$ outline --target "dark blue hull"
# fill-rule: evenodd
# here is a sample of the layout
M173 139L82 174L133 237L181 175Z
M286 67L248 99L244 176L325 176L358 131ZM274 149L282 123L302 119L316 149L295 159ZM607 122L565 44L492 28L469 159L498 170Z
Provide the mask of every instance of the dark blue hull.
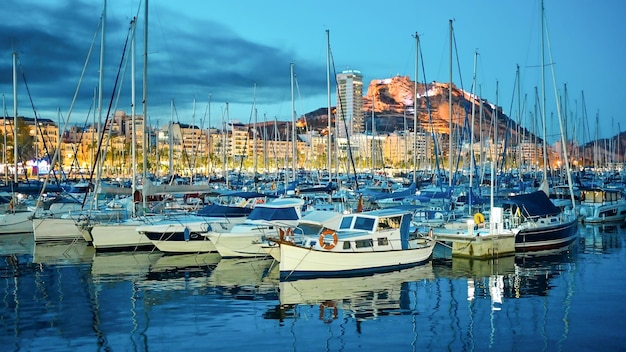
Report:
M386 273L401 270L418 266L426 263L431 260L430 256L428 259L420 262L383 267L369 268L350 270L324 271L280 271L280 281L292 281L302 279L325 278L344 278L364 276L368 276L380 273Z
M557 249L568 245L575 241L578 236L578 223L576 219L571 221L548 226L530 229L525 229L519 232L515 237L515 248L516 252L542 251L543 250Z

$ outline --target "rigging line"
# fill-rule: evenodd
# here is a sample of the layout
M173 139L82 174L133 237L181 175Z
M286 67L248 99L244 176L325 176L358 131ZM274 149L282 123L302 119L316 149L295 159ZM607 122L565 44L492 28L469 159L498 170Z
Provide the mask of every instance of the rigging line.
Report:
M296 89L300 103L302 102L302 97L298 81L294 74L294 78ZM304 119L305 127L305 131L308 133L310 131L307 119L307 114L303 114L302 117ZM305 111L301 103L301 111Z
M437 141L435 134L430 97L428 86L425 86L425 93L426 103L429 120L432 140L433 140L433 146L435 158L438 181L439 185L442 186L441 179L443 174L440 166L438 154L439 154L438 146ZM423 76L424 78L424 82L428 82L426 78L424 61L421 46L419 52L422 69Z
M338 94L338 98L341 108L342 115L341 117L343 122L346 135L348 153L351 164L354 171L355 179L355 190L359 190L359 187L356 175L357 171L352 153L352 150L350 140L350 135L348 132L348 128L345 117L345 110L343 105L344 103L341 98L341 94ZM330 53L335 81L335 85L338 92L339 90L339 84L336 79L337 75L334 59L334 56L331 50ZM336 137L336 144L337 142L337 135ZM337 173L339 169L337 166ZM348 171L349 174L349 170L347 167Z
M191 170L191 163L192 165L191 159L188 154L186 150L186 148L184 148L184 142L182 139L180 142L182 148L181 149L182 162L184 166L186 163L190 168ZM174 114L178 123L179 127L182 127L181 124L176 105L174 100L172 100L172 104L174 112ZM170 183L173 182L173 177L171 181L170 179ZM169 147L172 148L172 146Z
M113 102L113 98L120 79L120 72L123 64L129 41L131 33L132 23L131 21L122 52L122 56L119 65L114 84L114 88L111 93L111 97L108 108L105 120L104 126L106 127L108 124L110 116L111 108ZM93 165L90 172L89 179L92 180L100 157L100 153L106 129L105 127L101 132L101 137L99 138L97 152L95 156ZM84 207L87 197L87 193L85 193L82 206Z
M511 117L513 114L513 105L515 100L515 96L517 91L518 80L519 74L516 72L515 78L513 84L513 89L512 93L510 106L508 118L506 122L506 127L504 133L504 141L503 145L504 145L501 162L499 170L503 171L506 163L507 155L507 150L508 142L510 135L510 129L512 126L512 122Z

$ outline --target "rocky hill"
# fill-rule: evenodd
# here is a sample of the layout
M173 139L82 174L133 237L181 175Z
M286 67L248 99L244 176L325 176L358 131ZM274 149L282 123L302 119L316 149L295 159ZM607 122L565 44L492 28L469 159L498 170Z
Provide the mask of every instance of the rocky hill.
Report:
M413 98L415 83L405 76L398 76L391 78L371 81L363 100L366 127L366 131L372 131L372 108L374 112L374 117L377 132L382 133L408 129L412 131L414 127L414 105ZM432 82L426 85L419 83L417 89L418 98L417 102L418 130L429 131L433 128L435 132L449 135L450 117L449 91L447 83ZM482 128L482 138L491 138L493 119L495 115L495 106L484 100L472 99L471 95L453 85L452 90L452 122L455 129L471 122L471 108L475 108L475 141L481 136L479 128ZM508 118L499 107L498 114L498 138L503 138L507 125L513 136L523 132L527 137L530 132L524 129L519 129L516 122ZM327 126L327 108L321 108L304 116L309 127L318 130L325 130ZM480 103L483 107L481 123L480 119Z
M372 131L372 109L377 133L387 133L407 129L411 131L414 129L414 105L413 98L415 83L406 76L397 76L392 78L372 80L368 86L366 94L363 98L365 126L366 131ZM416 108L418 120L418 130L430 132L431 128L437 133L449 136L450 120L449 83L432 82L427 84L418 83ZM493 139L493 122L496 117L496 106L485 99L473 98L471 93L460 89L453 84L451 91L452 95L452 124L456 132L471 124L472 107L475 115L474 132L474 141L479 141L481 136L487 139ZM612 138L582 145L577 152L570 151L570 155L579 154L585 165L593 164L591 158L593 146L597 145L599 150L596 154L605 161L611 159L610 150L620 153L620 157L613 157L618 162L624 162L626 149L626 131ZM498 140L502 140L508 130L510 140L515 141L520 134L528 140L542 142L540 130L534 133L510 118L498 106L497 113ZM299 124L326 134L328 125L327 106L311 112L302 117ZM334 126L336 108L332 108L331 124ZM469 139L468 133L464 138Z

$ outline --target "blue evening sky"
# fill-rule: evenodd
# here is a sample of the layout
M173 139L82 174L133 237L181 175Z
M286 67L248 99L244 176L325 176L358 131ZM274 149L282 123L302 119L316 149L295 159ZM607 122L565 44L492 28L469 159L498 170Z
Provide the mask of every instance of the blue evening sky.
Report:
M384 2L374 1L251 1L149 0L148 33L148 117L151 125L163 125L172 120L204 126L219 126L222 118L250 123L255 101L259 120L291 120L290 62L295 64L295 111L299 115L327 106L326 59L326 29L329 33L333 64L331 72L353 69L363 72L365 87L371 80L403 75L415 80L415 33L419 33L424 72L420 66L419 81L449 81L449 19L454 21L453 83L471 91L474 72L474 53L478 52L476 67L476 82L484 98L503 107L504 112L517 120L516 65L520 66L522 124L533 129L528 113L535 110L535 87L541 96L540 0L516 1L475 0L423 1L405 0ZM80 123L93 119L93 96L98 84L100 37L98 26L105 0L6 0L0 15L0 89L8 116L13 116L12 50L19 55L18 110L20 115L34 116L31 100L38 116L55 120L67 118L71 108L70 121ZM545 79L549 140L558 139L558 128L555 87L563 102L563 113L567 112L569 134L585 142L596 137L609 137L626 128L626 121L618 104L625 92L626 73L624 69L626 33L620 17L626 13L626 2L619 1L546 0ZM130 113L131 65L119 64L132 17L138 15L136 38L137 113L141 113L143 54L144 3L137 0L107 0L107 9L103 104L106 110L110 104ZM120 65L121 98L110 103L114 83ZM82 83L78 84L92 41L94 45ZM70 107L77 86L80 90L75 105ZM336 102L334 87L330 98L333 106Z

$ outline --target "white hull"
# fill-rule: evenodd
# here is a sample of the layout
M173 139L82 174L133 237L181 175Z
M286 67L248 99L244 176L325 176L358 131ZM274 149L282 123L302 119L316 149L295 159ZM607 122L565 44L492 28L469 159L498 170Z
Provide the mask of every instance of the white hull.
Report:
M626 218L626 202L621 202L613 204L591 205L587 205L583 204L580 206L579 213L581 216L581 221L584 223L594 223L615 222L624 221Z
M255 229L254 232L247 233L235 233L231 232L221 233L216 233L212 232L207 235L221 256L226 258L249 257L269 257L268 253L262 247L263 244L262 239L264 234L264 231L260 229Z
M92 243L94 248L98 250L128 249L153 246L152 241L145 236L136 231L136 227L144 223L139 221L127 221L122 223L100 224L95 224L91 230Z
M41 242L42 241L69 240L73 240L77 238L84 239L81 231L75 220L70 218L34 218L33 221L32 228L34 235L35 241Z
M157 240L152 240L153 245L160 251L166 253L200 253L217 252L217 250L213 243L207 238L204 238L204 240L188 241L171 241L165 240L161 241Z
M427 262L431 257L434 247L434 241L431 241L431 245L421 248L397 250L366 252L348 252L328 251L301 247L281 242L280 254L281 253L280 267L281 279L285 279L301 277L346 276L373 273L381 271L388 271L417 265Z
M150 239L156 248L165 253L196 253L217 252L216 248L206 235L210 229L209 223L204 218L195 216L196 217L188 217L170 220L165 220L152 224L139 226L136 230ZM187 230L187 235L184 234Z
M33 226L32 222L33 212L31 211L19 211L14 213L10 212L2 214L0 214L0 234L10 234L25 233L29 233L33 231Z

